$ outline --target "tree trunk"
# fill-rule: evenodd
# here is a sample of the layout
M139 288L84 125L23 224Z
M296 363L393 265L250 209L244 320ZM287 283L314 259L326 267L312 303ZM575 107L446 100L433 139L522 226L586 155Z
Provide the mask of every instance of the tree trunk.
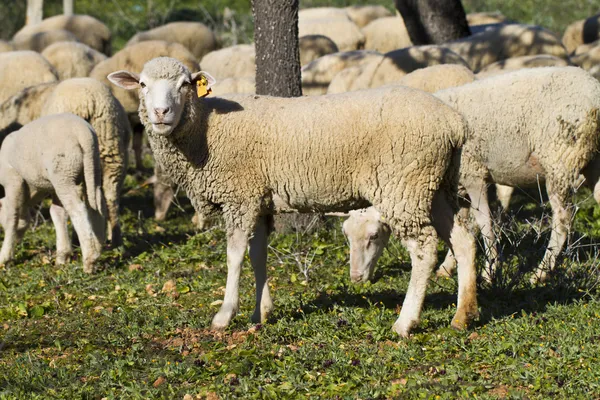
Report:
M466 18L464 9L460 0L395 0L395 4L403 19L412 42L415 45L438 44L459 39L471 35L470 31Z
M63 14L67 16L72 16L74 13L74 0L63 0Z
M43 0L27 0L26 23L26 25L34 25L38 24L42 21L43 17Z
M296 97L302 95L298 35L298 18L299 0L253 0L254 33L256 52L256 94L284 97Z

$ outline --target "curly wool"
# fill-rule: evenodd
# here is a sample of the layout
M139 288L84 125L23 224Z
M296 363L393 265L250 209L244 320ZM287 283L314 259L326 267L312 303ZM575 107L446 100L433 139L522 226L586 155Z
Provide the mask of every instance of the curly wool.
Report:
M142 96L140 104L140 118L146 127L155 158L175 181L185 189L192 202L201 212L205 207L221 209L229 226L241 226L249 235L257 217L283 211L339 211L376 204L400 236L417 238L421 227L430 224L431 201L449 166L454 150L465 141L464 122L460 115L425 93L401 87L361 92L360 96L345 94L333 96L295 98L291 99L241 95L224 98L199 99L188 89L188 99L180 122L168 139L152 132ZM169 59L145 65L144 73L153 77L155 68L160 72Z

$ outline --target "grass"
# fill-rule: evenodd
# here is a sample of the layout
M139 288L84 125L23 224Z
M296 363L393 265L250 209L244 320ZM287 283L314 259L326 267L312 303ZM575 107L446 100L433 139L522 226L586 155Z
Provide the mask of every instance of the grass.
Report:
M533 264L541 258L548 235L547 229L538 235L539 221L548 211L518 198L513 209L521 223L506 218L503 230L506 259L503 284L479 290L481 317L471 329L457 332L448 327L456 306L456 279L431 279L421 324L410 339L400 339L391 331L408 283L410 265L405 251L394 241L384 253L374 283L352 286L347 275L348 250L337 219L312 233L277 235L271 237L268 266L276 309L268 324L254 325L249 322L254 300L252 271L247 261L242 276L240 313L224 333L211 332L208 327L223 295L226 269L224 232L220 225L203 232L196 232L190 222L191 208L184 198L170 212L167 222L158 224L152 219L151 194L149 188L135 188L135 180L129 178L123 213L125 247L104 253L101 272L86 276L77 263L59 267L53 266L54 231L46 215L18 248L16 263L0 271L0 399L81 399L310 398L344 399L427 398L435 399L468 398L590 399L600 397L600 304L594 242L600 237L599 209L581 194L574 238L559 272L544 286L532 287L526 282Z

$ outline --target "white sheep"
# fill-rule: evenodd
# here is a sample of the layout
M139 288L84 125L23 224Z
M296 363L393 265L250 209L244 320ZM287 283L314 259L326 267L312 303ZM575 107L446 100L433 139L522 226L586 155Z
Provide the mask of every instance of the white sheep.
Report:
M160 40L175 43L179 43L185 46L199 61L206 54L217 49L217 40L213 31L203 23L197 22L173 22L149 30L136 33L126 44L127 46L144 41L155 40Z
M382 54L374 51L370 51L356 50L357 51L341 52L327 55L319 58L301 68L302 89L304 95L316 95L325 94L333 78L341 71L348 68L356 66L360 66L375 60L381 60Z
M200 61L200 65L206 70L214 74L217 80L229 78L255 78L255 48L253 44L241 44L213 51L205 55Z
M412 46L412 42L409 35L401 15L378 18L362 28L362 31L365 36L365 43L364 48L367 50L373 50L384 53L407 47Z
M111 55L111 33L107 26L97 19L88 15L57 15L43 20L38 24L32 24L26 25L13 36L13 41L18 41L33 34L54 30L65 30L71 32L78 40L94 49L107 55Z
M559 38L549 31L538 26L515 24L499 24L498 26L459 40L443 44L448 48L463 58L474 72L477 72L489 64L509 58L522 56L544 54L552 55L567 60L568 56L566 51Z
M440 64L429 67L418 69L404 76L397 81L397 84L414 88L430 93L434 93L441 90L462 85L473 82L476 78L472 71L464 65L456 64Z
M339 50L336 44L328 37L321 35L307 35L299 38L300 65L305 65L327 54L337 53Z
M571 66L572 64L567 60L552 55L540 54L541 55L525 56L510 58L490 64L480 70L477 76L480 79L508 72L527 68L550 67L550 66L557 67Z
M196 210L205 215L207 210L221 209L227 228L227 255L228 275L224 301L212 324L215 329L225 328L237 312L240 270L248 244L256 281L256 305L253 321L265 321L273 306L266 281L267 238L272 214L279 212L343 211L373 203L383 213L397 235L406 243L413 260L413 272L401 313L393 329L405 337L418 322L428 278L436 261L437 228L442 237L453 243L461 272L458 306L452 325L462 329L477 313L474 262L474 239L455 214L458 148L465 139L464 121L460 115L432 96L420 91L402 87L361 92L360 96L345 94L330 96L288 98L248 95L238 95L227 98L198 98L195 87L209 87L215 80L204 72L192 73L178 61L170 58L157 58L147 63L140 75L125 71L113 72L108 79L126 89L138 89L140 93L140 118L145 125L156 160L176 183L184 188ZM436 217L431 216L432 202L436 203Z
M81 245L84 271L88 273L93 272L95 262L100 256L105 233L104 200L101 188L101 177L97 138L93 129L86 121L74 115L66 113L41 118L25 126L5 139L0 149L0 184L4 187L5 197L0 200L0 222L6 232L0 253L0 264L6 263L14 258L14 246L23 235L28 225L30 208L40 202L45 197L51 194L53 203L50 210L51 217L56 229L57 245L56 264L64 264L72 252L71 244L67 225L67 216L71 219Z
M69 31L62 29L55 29L57 30L52 30L22 35L14 38L12 42L16 50L30 50L38 52L42 52L47 47L55 43L64 42L78 42L77 38Z
M363 28L375 20L391 16L393 15L388 9L381 5L355 5L344 8L348 16L359 28Z
M474 13L470 13L466 15L467 22L469 26L473 26L486 25L494 24L505 23L509 22L508 18L499 12L478 12Z
M13 51L11 52L0 53L0 82L3 82L0 86L0 103L27 87L43 83L58 81L55 69L39 53L32 51Z
M298 31L299 37L309 35L323 35L333 40L340 51L349 51L363 49L365 38L360 29L350 18L346 10L330 7L301 9L298 17Z
M76 42L57 42L45 48L41 54L55 69L60 80L79 77L87 77L97 64L107 59L107 56L100 52L93 49L85 44Z
M107 86L92 78L75 78L60 82L56 82L34 86L23 90L0 105L0 127L1 137L42 116L68 112L79 116L91 124L98 137L102 174L102 186L108 209L108 238L114 247L122 243L119 215L120 194L127 168L127 147L130 137L130 128L126 114L121 105L111 93Z
M469 128L469 136L463 149L460 171L460 182L465 188L470 198L472 212L481 230L490 260L494 261L497 255L495 239L487 196L486 184L495 182L513 187L535 186L544 181L553 213L551 237L543 259L532 278L532 282L545 281L548 272L554 269L557 257L563 248L571 224L572 210L569 194L578 185L580 172L585 176L587 184L594 188L594 197L600 203L600 158L596 157L600 130L600 83L583 70L575 67L548 67L522 70L477 81L466 85L436 92L436 96L459 111L466 117ZM367 216L368 224L351 216L354 222L346 222L345 228L352 248L351 255L364 253L366 245L381 246L383 241L369 242L362 232L377 230L378 213L372 210ZM368 279L376 262L368 257L356 257L351 263L351 275L358 280ZM449 273L453 267L452 258L447 258L440 273ZM372 248L368 250L373 256L381 253ZM484 277L489 278L492 271L484 271Z
M370 88L375 88L396 82L409 73L418 69L440 64L455 64L467 67L465 61L458 55L445 47L432 45L414 46L390 52L377 59L347 69L337 74L332 80L326 93L338 93Z

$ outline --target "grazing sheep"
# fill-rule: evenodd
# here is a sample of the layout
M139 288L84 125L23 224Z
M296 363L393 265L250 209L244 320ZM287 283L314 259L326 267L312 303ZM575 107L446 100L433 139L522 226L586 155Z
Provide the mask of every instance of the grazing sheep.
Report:
M155 40L162 40L168 42L180 43L184 46L199 60L206 54L217 49L217 40L213 31L203 23L197 22L173 22L155 28L150 30L139 32L132 37L125 46L127 46L144 41Z
M70 32L66 30L59 29L57 30L52 30L24 35L20 35L19 37L15 37L12 42L17 50L30 50L38 52L42 52L46 48L54 43L63 42L77 42L77 38Z
M557 258L565 243L572 219L572 208L569 197L571 190L578 186L580 172L585 176L587 185L593 187L595 199L600 202L600 159L597 155L600 129L600 83L579 67L547 67L517 71L474 82L466 85L437 92L436 96L466 116L470 134L463 149L460 171L460 182L465 188L470 198L472 212L483 236L488 255L493 263L497 255L495 239L487 196L486 184L493 182L514 187L536 186L544 180L553 212L551 236L544 258L531 279L533 283L546 280L548 270L553 270ZM367 245L380 246L384 241L369 241L362 232L361 224L367 231L378 231L378 220L376 211L370 211L361 221L347 222L352 229L347 230L351 247L351 255L358 254L351 262L351 275L363 280L371 276L376 260L361 256ZM453 268L453 261L448 257L438 273L449 273ZM370 247L369 254L377 256L382 252ZM489 278L492 271L485 270L483 276Z
M0 103L27 87L42 83L57 81L57 76L54 69L43 56L36 52L32 51L14 51L12 52L0 53L0 82L3 82L0 86Z
M48 195L52 195L52 204L50 212L56 230L57 244L56 264L64 264L72 252L67 223L67 216L71 219L81 245L84 271L88 273L93 272L94 264L100 255L105 233L104 208L104 200L101 188L100 163L97 138L93 129L86 121L74 115L66 113L41 118L28 124L5 139L0 149L0 183L4 188L6 195L0 201L0 222L6 232L0 253L0 264L6 263L14 258L14 246L23 235L29 223L29 209Z
M299 43L300 61L301 65L305 65L313 61L318 58L328 54L335 53L339 51L335 43L328 37L321 35L307 35L299 38Z
M338 93L368 88L374 88L396 82L407 74L418 69L440 64L454 64L467 66L465 62L461 57L444 47L432 45L425 46L414 46L387 53L377 60L373 60L360 66L349 68L337 74L333 79L328 89L328 93Z
M254 45L242 44L213 51L204 56L201 60L202 67L215 75L216 79L255 77L255 49Z
M479 79L521 69L529 68L548 67L552 66L557 67L563 67L573 65L567 60L554 56L541 54L543 55L524 56L520 57L510 58L490 64L483 68L481 70L477 75Z
M98 137L102 174L102 186L108 207L108 238L115 247L122 243L119 215L120 192L126 174L127 160L126 148L130 135L130 128L126 114L118 100L113 96L107 86L92 78L74 78L68 80L39 85L27 88L0 105L0 132L2 137L30 122L42 116L68 112L83 118L92 125Z
M573 53L578 46L596 41L600 38L600 13L584 20L580 20L573 23L568 26L565 31L562 38L562 42L566 48L569 54Z
M87 15L57 15L43 20L38 24L25 26L14 35L13 40L17 41L32 34L60 29L69 31L81 42L107 55L111 55L111 33L107 26L95 18Z
M407 47L412 46L412 43L401 15L399 15L377 19L373 21L361 29L365 37L365 43L364 48L367 50L373 50L384 53Z
M478 72L487 65L509 58L531 55L548 54L567 60L568 56L566 50L559 39L551 32L538 26L514 24L500 25L496 28L487 30L462 39L443 44L448 48L463 58L474 72Z
M359 28L363 28L375 20L391 16L393 15L388 9L381 5L354 5L344 8L348 16Z
M333 78L342 70L355 66L360 66L374 60L381 60L382 54L372 51L366 51L356 50L358 51L342 52L327 55L319 58L301 68L302 80L302 89L304 95L316 95L325 94Z
M434 93L443 89L460 86L472 82L476 79L472 71L468 68L459 64L441 64L416 70L399 79L397 84L410 87L430 93Z
M329 37L337 46L340 51L349 51L363 49L365 38L359 28L349 17L346 11L342 9L332 8L312 8L299 11L299 21L298 23L299 37L309 35L323 35Z
M213 329L221 329L227 326L237 311L240 270L248 244L256 281L256 305L253 321L265 321L272 308L266 273L267 237L274 212L343 211L371 204L381 210L397 235L406 243L413 261L413 272L401 313L393 329L405 337L418 322L428 278L436 261L437 229L443 238L453 243L461 272L458 306L452 325L462 329L477 313L474 262L474 239L455 214L458 148L465 139L464 121L459 114L424 92L402 87L361 92L360 96L345 94L330 96L288 98L248 95L239 95L226 98L197 98L196 87L199 81L210 86L215 80L204 72L190 73L187 68L172 58L158 58L147 63L139 76L126 71L115 72L108 77L115 84L140 91L140 118L144 123L157 161L177 183L185 189L195 208L202 214L217 209L222 211L227 227L228 275L224 303L212 322ZM436 202L436 217L431 218L432 202Z
M167 56L175 58L179 60L190 69L194 69L198 68L198 63L194 56L182 45L177 43L170 43L163 41L145 41L124 48L106 60L96 65L90 74L90 77L94 78L110 86L113 94L123 106L129 117L131 125L133 129L133 146L135 157L136 168L142 169L142 155L143 129L139 122L138 115L139 99L137 95L117 87L112 87L106 76L114 70L127 68L134 71L141 71L144 63L153 58L163 56Z
M99 63L107 59L107 56L97 51L82 43L72 42L58 42L46 47L41 54L52 64L56 71L60 80L79 77L87 77L95 66Z

